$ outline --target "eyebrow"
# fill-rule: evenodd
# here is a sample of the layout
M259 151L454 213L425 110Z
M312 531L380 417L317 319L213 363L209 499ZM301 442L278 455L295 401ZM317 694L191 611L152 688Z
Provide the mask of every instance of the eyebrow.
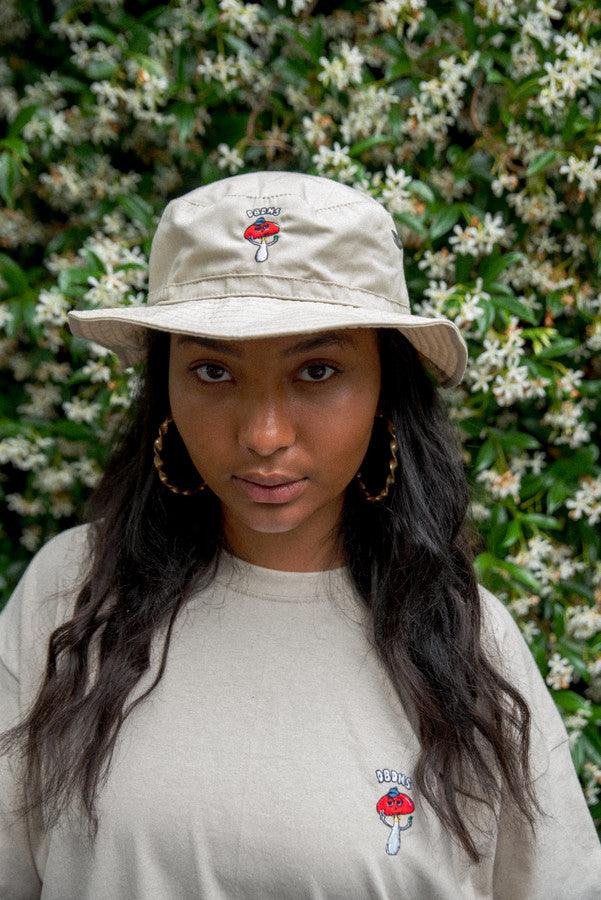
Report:
M330 331L300 341L282 351L280 356L287 358L301 352L316 349L326 345L336 344L341 348L355 346L355 342L351 335L343 332ZM175 342L177 346L192 344L240 358L243 354L231 343L211 338L188 335L180 335Z

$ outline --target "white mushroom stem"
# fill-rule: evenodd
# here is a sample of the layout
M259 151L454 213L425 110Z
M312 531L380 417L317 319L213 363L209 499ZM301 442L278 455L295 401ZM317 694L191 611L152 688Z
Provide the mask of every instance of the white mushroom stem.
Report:
M278 235L273 235L270 241L266 237L256 238L248 238L254 244L258 244L258 248L254 258L258 262L265 261L268 257L268 252L267 247L278 240Z

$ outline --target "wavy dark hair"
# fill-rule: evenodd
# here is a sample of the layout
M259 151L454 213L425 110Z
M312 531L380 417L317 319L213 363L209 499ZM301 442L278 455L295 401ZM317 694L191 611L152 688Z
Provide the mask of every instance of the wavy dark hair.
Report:
M419 740L419 754L413 773L413 784L475 864L483 858L459 808L463 798L493 812L497 823L501 802L513 801L534 834L534 809L541 814L530 776L529 759L531 714L525 698L496 669L481 643L481 602L473 562L481 538L469 518L470 494L460 444L436 381L411 343L395 329L377 329L382 372L381 410L392 419L399 443L397 478L384 502L368 503L354 478L346 490L338 534L351 575L370 613L371 639ZM147 356L136 395L118 427L114 448L101 478L86 502L85 521L89 522L88 567L75 600L72 617L54 630L49 639L44 681L26 717L0 738L0 754L14 744L22 745L24 802L17 813L25 815L44 808L47 827L55 822L71 797L78 796L86 812L92 840L97 832L96 791L102 775L108 772L119 727L128 713L150 693L163 675L175 617L196 589L211 582L223 540L219 499L209 490L190 497L172 493L161 483L153 464L153 445L160 423L169 412L168 385L169 333L147 330ZM370 492L377 493L383 485L389 457L389 437L375 429L361 471ZM150 663L151 640L161 625L167 626L158 672L150 687L123 712L124 702ZM178 486L198 484L198 474L178 436L164 458L171 477L176 470ZM90 677L95 639L97 647L95 679Z

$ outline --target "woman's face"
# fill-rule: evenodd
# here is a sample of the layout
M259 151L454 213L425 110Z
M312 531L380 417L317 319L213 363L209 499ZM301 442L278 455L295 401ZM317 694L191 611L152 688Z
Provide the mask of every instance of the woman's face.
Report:
M364 328L270 338L220 341L170 334L169 394L171 413L191 459L207 486L221 501L224 532L234 553L256 565L308 572L319 569L331 548L324 545L326 537L339 518L346 488L360 468L368 447L379 399L381 374L376 330ZM301 486L283 500L273 492L255 492L242 479L274 474L283 481L302 480ZM169 473L171 480L177 483L177 473Z

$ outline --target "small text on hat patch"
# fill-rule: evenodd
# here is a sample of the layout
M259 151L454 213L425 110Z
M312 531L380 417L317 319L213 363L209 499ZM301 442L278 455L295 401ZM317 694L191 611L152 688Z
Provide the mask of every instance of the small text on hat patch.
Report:
M246 210L247 215L256 217L254 222L245 229L244 234L244 238L257 246L257 250L255 254L255 262L261 262L266 261L268 257L268 246L275 244L278 241L280 228L276 223L264 217L267 215L272 216L279 215L281 208L275 207L265 207L260 209Z
M407 794L399 791L395 785L399 785L410 791L412 785L412 779L407 775L393 770L379 769L375 771L379 782L392 782L392 785L386 794L382 795L377 801L376 810L382 822L391 829L386 844L386 852L390 855L395 855L400 851L401 832L411 828L415 807L413 802ZM400 825L406 815L406 824ZM386 820L392 818L392 824Z

